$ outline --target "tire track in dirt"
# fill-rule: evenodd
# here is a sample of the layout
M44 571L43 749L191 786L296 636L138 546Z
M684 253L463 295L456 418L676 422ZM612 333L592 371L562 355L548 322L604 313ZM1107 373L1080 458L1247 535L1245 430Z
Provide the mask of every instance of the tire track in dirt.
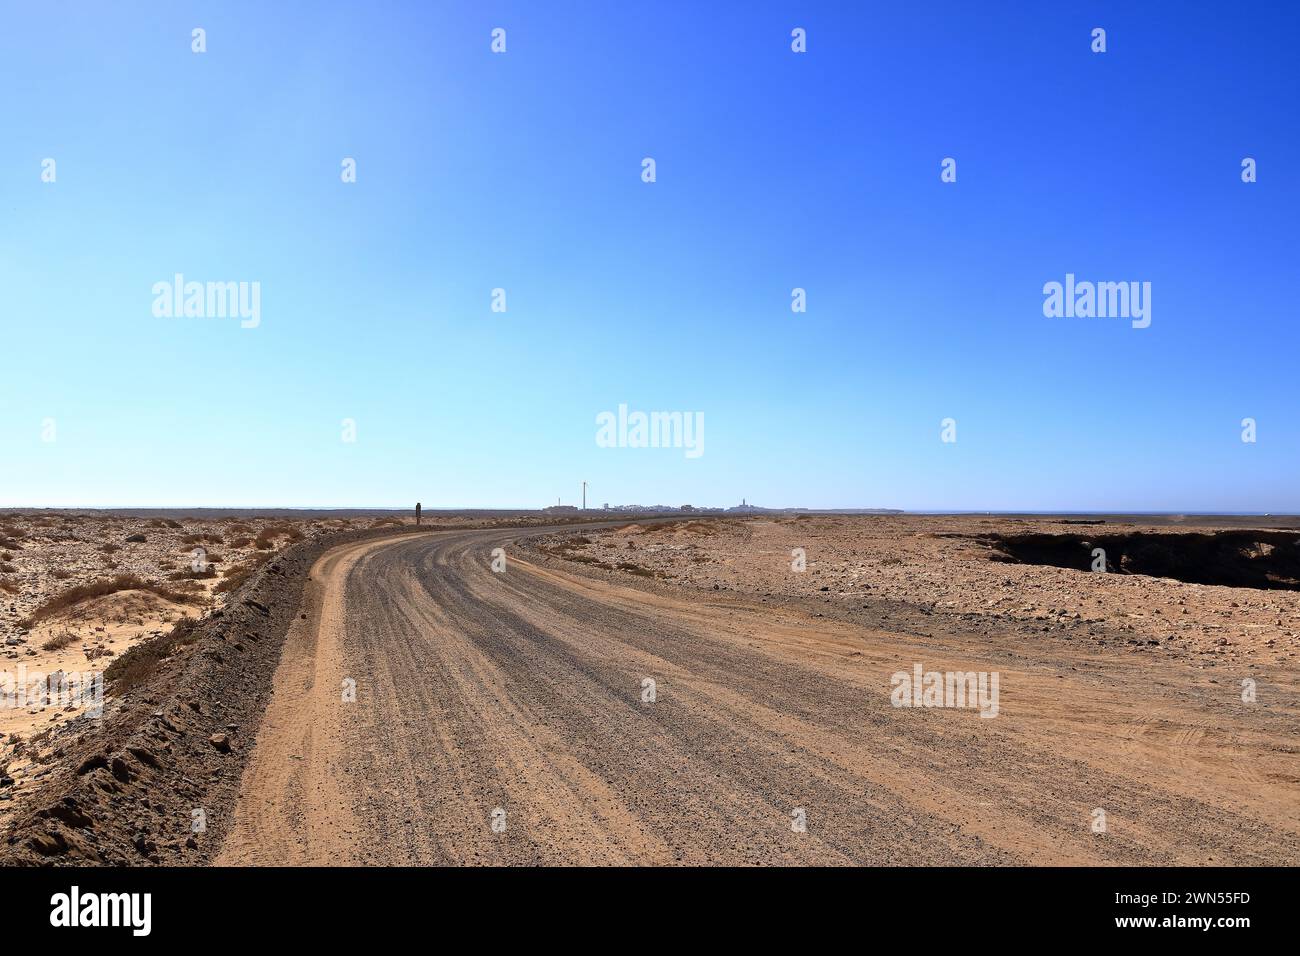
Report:
M324 556L314 571L305 611L291 632L220 863L562 864L585 863L843 864L1294 862L1298 851L1295 796L1266 791L1240 772L1248 740L1284 779L1296 769L1279 715L1245 716L1228 754L1214 755L1214 717L1192 697L1162 697L1159 736L1132 739L1151 685L1146 675L1114 671L1105 682L962 635L913 636L814 619L796 609L774 610L731 597L670 596L512 558L502 575L490 571L490 551L523 531L438 532L343 547ZM988 721L972 711L895 709L889 703L889 676L918 660L928 669L1001 670L1002 714ZM1110 832L1100 837L1088 827L1093 807L1106 807ZM357 702L343 703L339 687L348 676L356 680ZM641 681L655 679L659 698L643 703ZM790 826L797 809L806 812L806 833Z

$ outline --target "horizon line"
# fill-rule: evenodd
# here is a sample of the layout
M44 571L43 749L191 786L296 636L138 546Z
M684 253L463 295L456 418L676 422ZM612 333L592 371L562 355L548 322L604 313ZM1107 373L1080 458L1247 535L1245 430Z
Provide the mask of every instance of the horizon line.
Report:
M773 512L808 512L832 514L866 512L940 516L947 515L1069 515L1200 516L1251 517L1300 517L1300 511L1160 509L990 509L968 508L940 509L916 509L870 506L809 507L805 506L768 506L748 504L743 506L688 506L695 511L720 511L752 509ZM138 504L16 505L0 504L0 511L296 511L415 512L414 506L370 505L172 505ZM421 504L421 513L486 511L491 512L542 512L555 506L441 506L425 507ZM648 511L661 510L675 512L683 510L681 506L631 506L619 504L607 510L641 507ZM580 512L606 513L607 509L600 507L583 508L578 505L566 505Z

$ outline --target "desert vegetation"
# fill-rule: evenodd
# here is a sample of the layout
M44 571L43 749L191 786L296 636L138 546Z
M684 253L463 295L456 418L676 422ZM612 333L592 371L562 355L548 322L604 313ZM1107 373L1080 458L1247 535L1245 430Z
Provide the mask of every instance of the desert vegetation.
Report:
M29 628L61 611L88 600L128 590L146 591L173 603L192 603L196 600L194 594L171 589L143 579L133 574L120 574L99 581L73 586L49 598L22 620L22 626Z

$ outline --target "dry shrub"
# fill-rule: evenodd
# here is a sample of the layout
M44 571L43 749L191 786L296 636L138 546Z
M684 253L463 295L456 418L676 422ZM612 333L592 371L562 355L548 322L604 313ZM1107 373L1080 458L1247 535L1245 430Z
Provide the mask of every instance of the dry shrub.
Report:
M193 593L186 593L144 580L133 574L121 574L114 577L72 587L51 598L26 617L20 624L27 628L63 610L87 600L127 590L137 590L146 591L166 600L178 603L194 603Z
M52 636L42 644L42 649L48 651L58 651L74 643L77 639L75 635L66 631L60 634Z
M191 545L203 543L220 544L225 544L224 537L220 534L212 532L205 532L201 533L193 533L182 535L180 538L181 543Z
M263 555L254 555L248 559L225 570L225 576L214 588L214 593L225 593L235 590L245 583L260 566L265 563L269 556Z
M167 575L167 579L171 581L198 580L211 579L217 577L217 569L211 567L207 567L202 570L196 570L188 567L182 570L173 572Z
M117 694L125 693L147 681L157 670L162 663L197 641L195 631L196 621L186 618L177 623L170 632L137 644L126 651L109 665L104 672L104 680Z
M259 532L255 541L255 547L260 550L268 550L272 548L276 539L282 537L286 538L290 542L295 542L303 540L304 536L300 530L288 524L279 523L272 525L268 525Z

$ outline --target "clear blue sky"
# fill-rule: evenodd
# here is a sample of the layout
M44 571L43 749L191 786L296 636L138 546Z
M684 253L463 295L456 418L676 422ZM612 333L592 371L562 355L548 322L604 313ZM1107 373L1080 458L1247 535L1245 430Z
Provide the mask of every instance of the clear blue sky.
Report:
M537 506L576 499L585 478L592 502L986 509L1300 511L1297 264L1300 14L1294 4L1025 3L89 3L3 3L0 49L0 505ZM1153 324L1139 331L1121 319L1044 318L1042 285L1070 273L1096 281L1150 281ZM152 286L180 272L189 280L261 282L261 326L242 330L235 319L155 318ZM705 452L596 447L596 414L618 407L704 413ZM940 183L942 158L958 160L958 182ZM1107 29L1107 53L1090 52L1092 27ZM808 313L790 312L793 287L807 289ZM792 28L807 29L808 53L790 51ZM340 182L342 158L357 159L358 182ZM1258 160L1258 183L1240 182L1245 156ZM507 29L507 53L490 52L492 28ZM1258 442L1241 442L1242 418L1258 420ZM957 443L939 441L943 418L957 419ZM207 30L207 53L191 53L192 28ZM507 313L489 310L494 287L507 289ZM640 181L644 156L657 160L657 183ZM357 442L340 441L343 418L356 419ZM57 182L41 182L42 159L56 159Z

